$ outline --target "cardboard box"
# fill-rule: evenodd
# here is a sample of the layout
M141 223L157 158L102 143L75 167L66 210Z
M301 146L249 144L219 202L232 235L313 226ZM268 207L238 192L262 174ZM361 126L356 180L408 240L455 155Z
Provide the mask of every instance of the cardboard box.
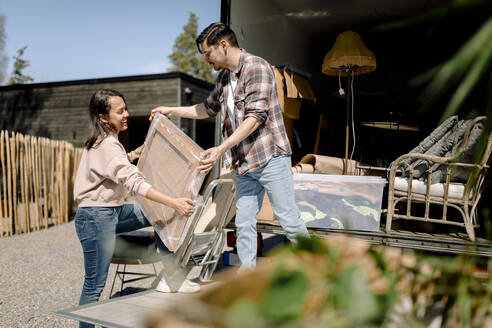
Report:
M259 212L257 216L257 221L259 222L272 223L274 222L278 224L278 222L274 214L268 197L266 191L263 200L262 207Z
M316 102L316 100L314 93L306 79L300 75L292 72L285 67L281 68L273 66L280 104L284 117L292 119L300 119L301 99L309 99Z
M205 176L198 171L200 155L204 150L168 119L164 116L159 114L151 124L145 142L145 146L137 166L151 185L161 192L171 197L188 197L194 200L197 196ZM181 242L181 238L185 235L188 220L179 215L174 209L152 201L138 195L136 198L147 218L169 250L175 251ZM157 219L163 219L163 223L158 223Z
M368 176L329 175L319 174L294 174L293 179L296 202L301 212L301 218L305 221L307 228L325 228L372 231L379 231L383 192L386 180L380 177ZM265 202L258 216L258 220L272 223L274 215L269 202Z
M294 135L294 119L287 117L284 114L283 118L287 136L291 145L293 145L294 139L293 141Z

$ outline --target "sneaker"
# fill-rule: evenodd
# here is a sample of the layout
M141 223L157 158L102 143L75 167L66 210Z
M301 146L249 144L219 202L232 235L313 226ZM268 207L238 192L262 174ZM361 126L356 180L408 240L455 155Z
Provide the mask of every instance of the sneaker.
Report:
M180 287L177 292L180 293L194 293L199 292L201 288L199 284L186 279ZM156 288L156 291L167 293L176 292L171 290L164 278L163 277Z
M167 293L171 292L171 291L164 278L162 278L156 288L156 291Z
M201 288L199 284L186 279L183 283L178 290L179 293L195 293L199 292Z

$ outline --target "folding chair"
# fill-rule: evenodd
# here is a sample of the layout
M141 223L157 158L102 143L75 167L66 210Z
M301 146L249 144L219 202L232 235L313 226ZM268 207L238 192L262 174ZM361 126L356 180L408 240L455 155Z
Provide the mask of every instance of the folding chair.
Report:
M113 290L117 279L121 280L120 294L123 289L125 284L132 282L150 278L157 277L157 273L154 262L155 263L161 260L161 258L156 250L156 245L154 231L139 230L126 233L117 234L115 242L115 247L112 258L111 263L117 265L110 292L110 299L112 296ZM142 264L152 264L153 268L153 273L133 271L127 271L127 265L139 265Z
M230 219L231 208L234 202L235 196L235 182L231 179L217 179L210 182L204 193L203 200L199 204L194 216L192 217L186 234L176 252L163 256L164 267L159 277L164 275L168 284L172 290L177 290L186 278L192 267L202 267L199 276L200 281L209 281L218 263L225 244L225 227ZM154 283L158 284L158 278Z

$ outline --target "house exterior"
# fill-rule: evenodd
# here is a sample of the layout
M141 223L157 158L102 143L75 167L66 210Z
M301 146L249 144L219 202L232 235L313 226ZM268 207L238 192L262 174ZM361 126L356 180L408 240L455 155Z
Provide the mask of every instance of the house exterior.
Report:
M132 149L141 144L145 139L149 124L148 118L152 108L161 105L177 106L198 103L206 98L213 85L207 82L179 72L170 73L130 76L91 79L6 86L0 86L0 129L18 132L28 135L39 136L57 140L64 140L72 143L77 147L82 147L89 133L89 122L88 107L92 94L99 89L104 88L116 89L125 95L130 116L128 133L123 134L119 137L125 146ZM173 122L204 148L214 146L214 118L198 121L186 119L175 118Z

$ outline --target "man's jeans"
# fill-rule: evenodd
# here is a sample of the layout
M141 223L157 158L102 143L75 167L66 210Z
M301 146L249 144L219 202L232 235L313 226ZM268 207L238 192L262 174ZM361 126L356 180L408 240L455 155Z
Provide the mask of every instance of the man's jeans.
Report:
M87 207L83 208L79 207L75 215L75 225L77 234L82 246L84 255L85 277L82 292L79 303L81 305L98 301L106 282L109 268L114 249L116 233L127 232L150 226L139 206L135 204L123 204L125 205L114 207ZM94 325L80 322L79 327L94 327Z
M263 168L242 175L238 175L236 169L236 216L235 221L237 232L237 248L238 254L241 264L241 269L253 268L256 264L257 243L256 216L261 208L265 190L269 198L274 212L286 235L291 242L295 242L295 236L309 236L304 222L300 217L300 213L295 201L292 177L290 156L273 157Z

